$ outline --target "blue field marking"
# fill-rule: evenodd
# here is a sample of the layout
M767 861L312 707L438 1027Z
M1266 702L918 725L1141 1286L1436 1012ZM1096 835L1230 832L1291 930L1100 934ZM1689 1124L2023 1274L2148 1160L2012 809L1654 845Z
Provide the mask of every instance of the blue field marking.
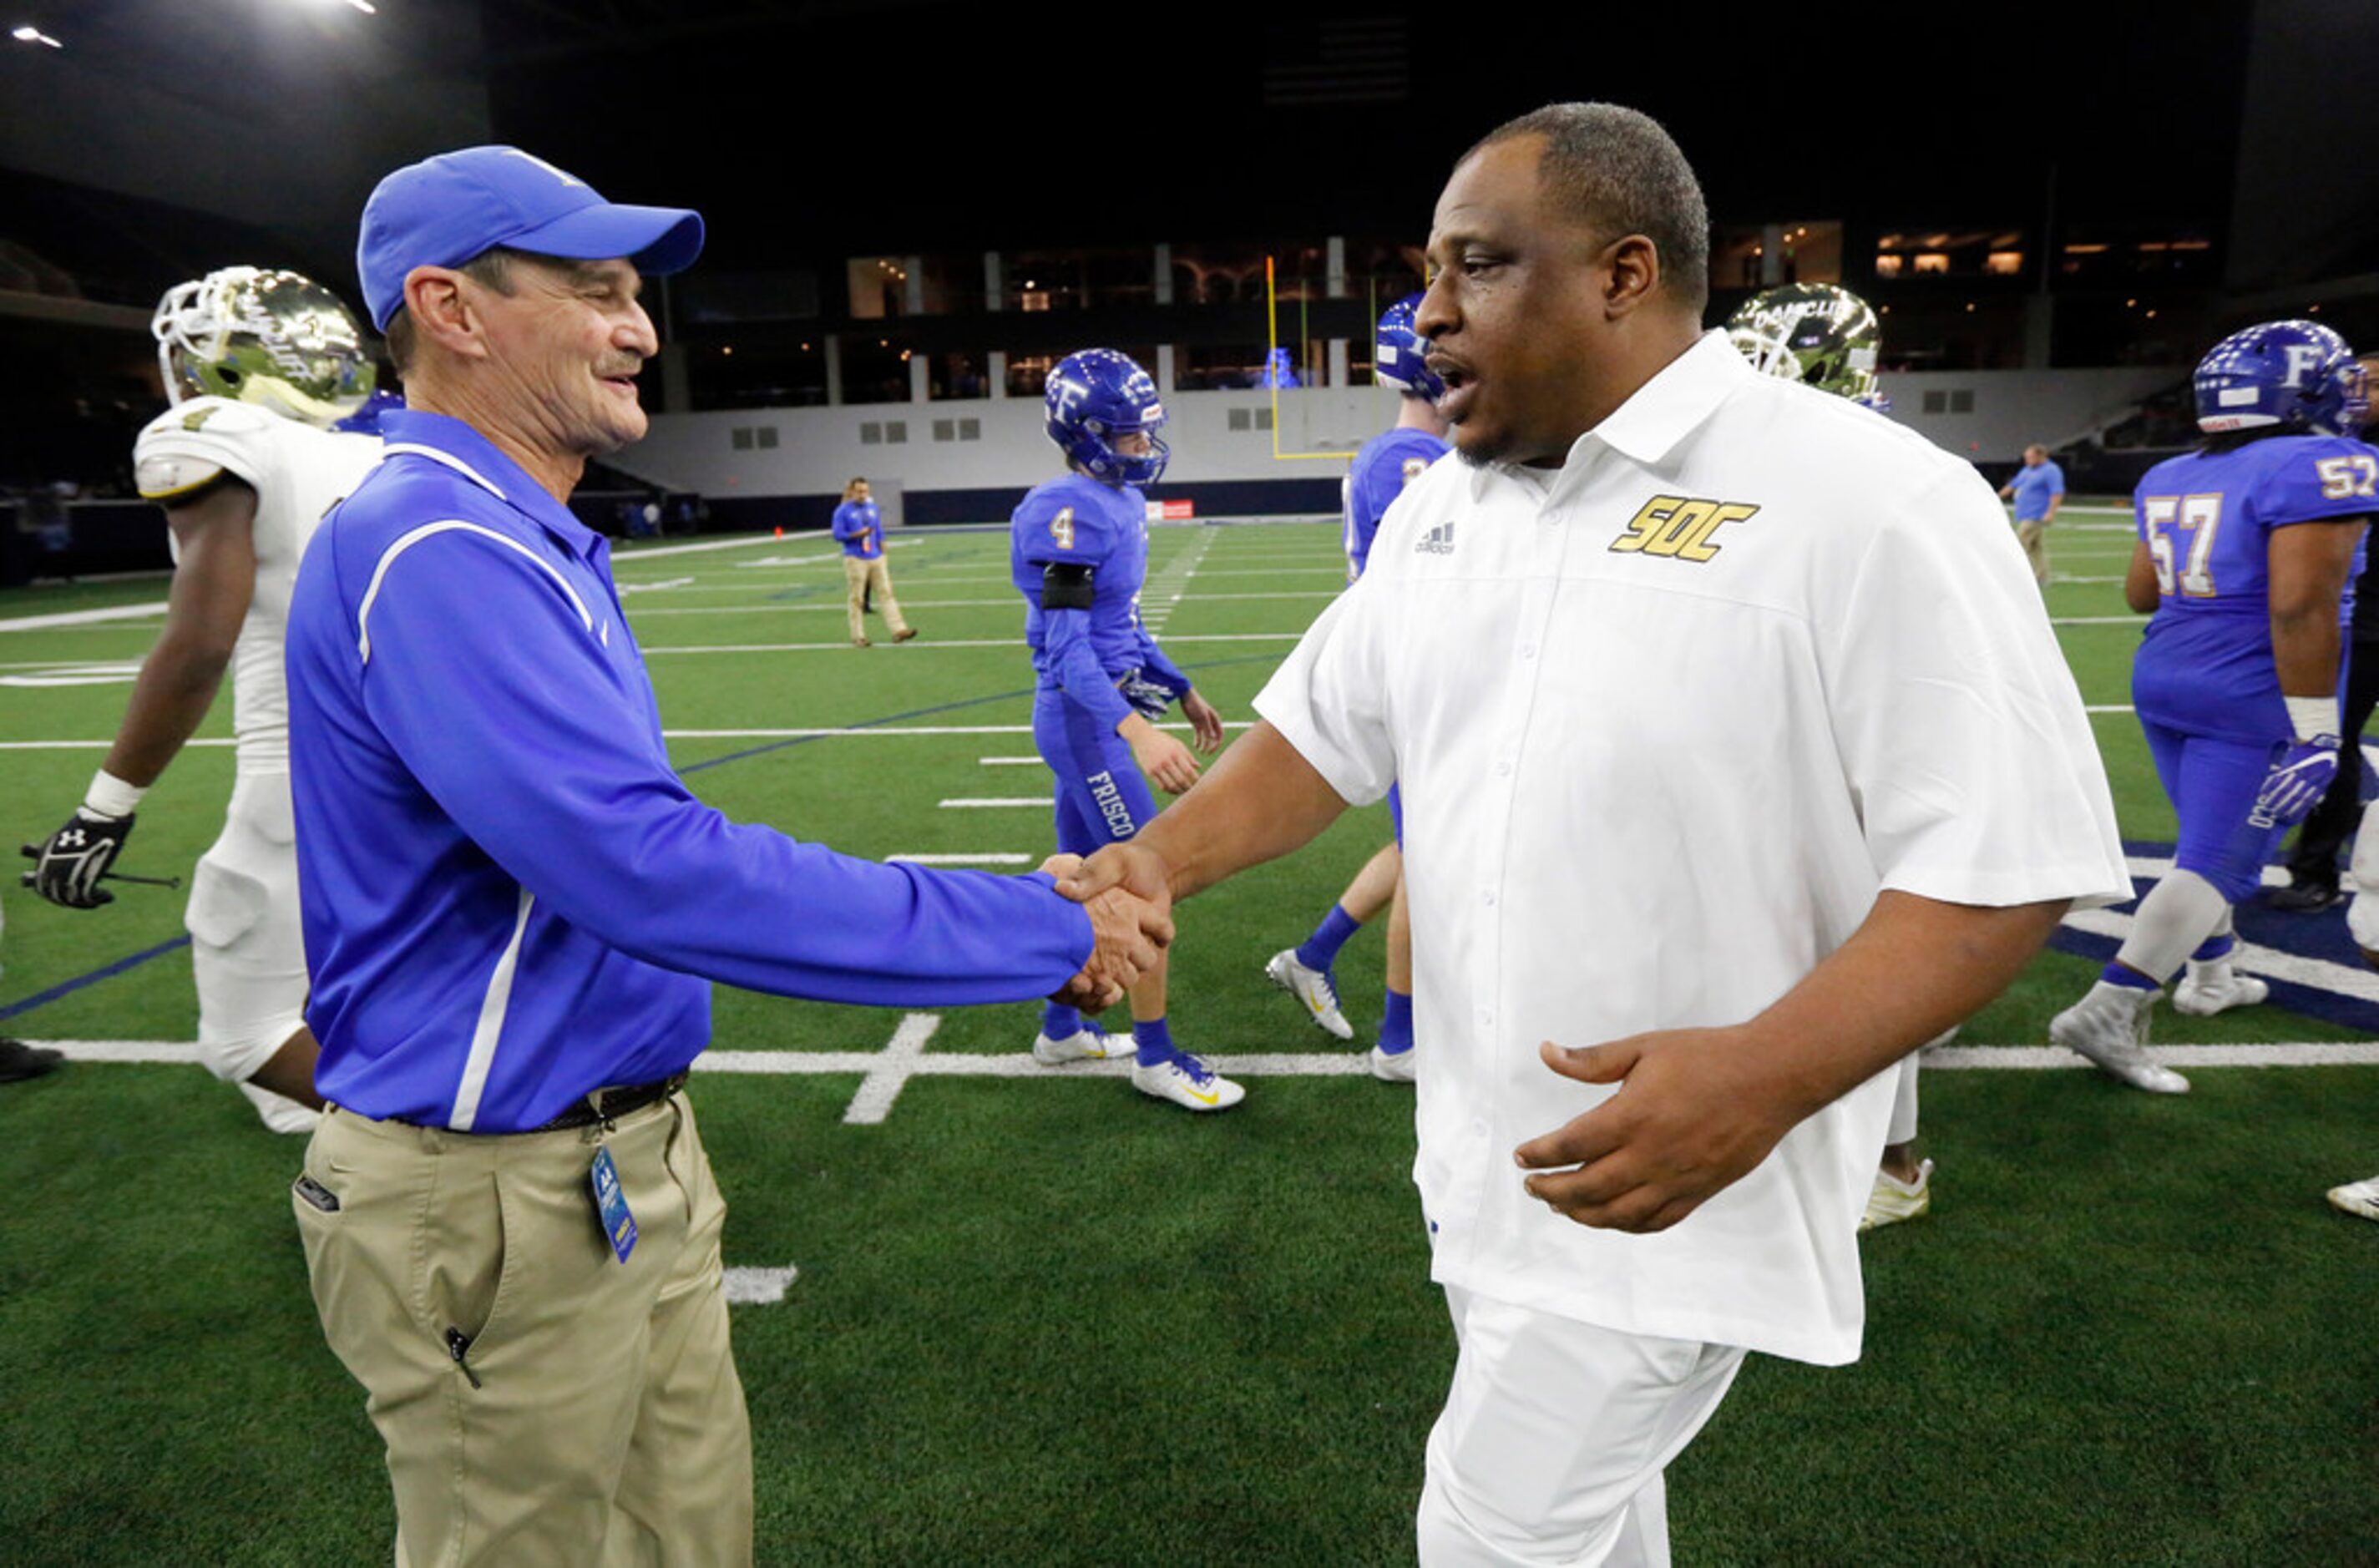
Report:
M2235 933L2240 940L2290 954L2360 968L2364 963L2346 927L2342 908L2308 913L2276 910L2258 898L2234 908ZM2264 974L2271 990L2270 1005L2368 1034L2379 1035L2379 1004ZM2112 959L2120 945L2118 939L2060 925L2048 940L2049 948L2101 963ZM2172 843L2125 839L2126 855L2168 859L2175 850ZM2118 913L2133 910L2135 901L2111 906ZM2135 878L2143 893L2154 879Z
M152 959L187 946L191 938L186 934L161 945L126 957L99 969L53 986L13 1004L0 1007L0 1022L17 1017Z
M0 1021L6 1020L188 945L190 939L186 934L155 947L128 956L0 1008ZM980 706L1029 698L1034 694L1033 688L944 704L842 727L852 731L880 728ZM685 766L676 770L682 776L828 738L823 735L790 738ZM1185 671L1273 659L1271 655L1254 655L1183 666Z
M1031 688L948 703L843 726L845 731L861 731L947 714L976 706L1032 698L1036 689ZM681 776L829 738L825 735L810 735L784 739L679 767ZM1183 665L1184 673L1254 662L1279 662L1276 655L1250 655Z

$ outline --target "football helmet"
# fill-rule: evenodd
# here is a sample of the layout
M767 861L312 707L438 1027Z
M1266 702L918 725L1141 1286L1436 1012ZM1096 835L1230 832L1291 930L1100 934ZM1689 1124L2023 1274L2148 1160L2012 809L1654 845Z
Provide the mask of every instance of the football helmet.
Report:
M1889 405L1877 391L1876 368L1880 343L1879 320L1865 300L1836 284L1793 283L1767 291L1741 305L1726 324L1727 338L1757 371L1805 383L1880 410Z
M2192 380L2198 428L2209 435L2271 426L2332 436L2356 436L2369 412L2366 374L2344 339L2330 328L2309 320L2290 320L2252 325L2220 341L2199 364Z
M1423 296L1414 293L1392 304L1378 320L1375 337L1374 380L1408 394L1423 397L1434 404L1445 391L1443 379L1426 367L1423 357L1427 345L1416 328L1416 313Z
M375 370L354 317L332 292L296 272L239 266L224 268L171 288L161 300L151 322L167 396L175 404L196 396L212 395L252 403L287 417L324 428L360 407L374 389Z
M1068 356L1049 372L1045 383L1046 432L1071 463L1107 485L1151 484L1161 476L1170 453L1155 433L1168 419L1152 376L1128 356L1113 349L1091 348ZM1111 439L1138 432L1148 434L1151 451L1141 455L1127 455L1116 450Z

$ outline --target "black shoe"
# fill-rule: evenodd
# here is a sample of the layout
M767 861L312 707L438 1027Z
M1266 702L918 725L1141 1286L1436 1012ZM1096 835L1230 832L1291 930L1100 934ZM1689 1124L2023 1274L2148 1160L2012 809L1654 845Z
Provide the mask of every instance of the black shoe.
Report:
M2272 908L2293 912L2314 912L2326 910L2345 900L2348 896L2336 883L2299 881L2268 895L2267 902Z
M64 1059L63 1054L54 1050L29 1045L19 1040L0 1038L0 1082L32 1079L53 1071Z

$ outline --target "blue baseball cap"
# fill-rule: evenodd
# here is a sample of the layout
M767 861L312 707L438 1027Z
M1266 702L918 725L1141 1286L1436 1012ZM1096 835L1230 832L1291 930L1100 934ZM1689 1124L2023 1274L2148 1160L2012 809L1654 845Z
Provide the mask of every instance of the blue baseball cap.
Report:
M479 146L434 156L393 172L380 181L364 209L356 258L362 291L375 329L383 331L404 303L405 279L416 266L458 267L499 246L573 259L628 259L643 274L662 276L690 267L702 248L705 225L693 211L609 203L583 181L527 152L509 146Z

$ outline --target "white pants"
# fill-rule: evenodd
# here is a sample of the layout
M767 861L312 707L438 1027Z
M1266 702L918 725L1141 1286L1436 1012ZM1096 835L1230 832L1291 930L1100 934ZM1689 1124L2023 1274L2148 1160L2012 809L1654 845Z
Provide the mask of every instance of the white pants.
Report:
M1713 1415L1744 1361L1744 1348L1619 1333L1448 1287L1446 1294L1458 1342L1458 1357L1447 1402L1428 1440L1426 1480L1418 1515L1419 1556L1425 1568L1499 1568L1520 1564L1663 1566L1670 1562L1662 1471Z
M301 1028L308 987L302 940L289 780L287 773L243 775L236 779L222 833L197 864L186 912L199 1007L199 1055L210 1070L225 1080L245 1083Z

